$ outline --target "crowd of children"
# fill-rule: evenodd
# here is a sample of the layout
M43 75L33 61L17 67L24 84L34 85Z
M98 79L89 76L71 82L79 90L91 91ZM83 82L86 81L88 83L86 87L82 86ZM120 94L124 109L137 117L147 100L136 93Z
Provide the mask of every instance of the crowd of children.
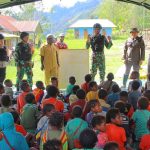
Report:
M113 81L114 77L113 73L109 73L106 80L99 85L94 80L93 82L90 74L85 75L85 82L80 85L76 85L76 79L73 75L69 79L69 83L66 89L66 93L64 94L60 93L58 86L58 79L55 77L51 78L51 83L45 88L42 81L36 81L36 89L31 89L27 81L23 80L20 85L21 92L16 96L13 90L13 85L10 79L5 80L4 85L0 84L0 150L57 150L87 149L96 150L150 150L150 80L150 75L148 75L148 80L145 84L145 87L142 87L142 82L139 78L139 73L134 71L131 75L132 82L129 82L128 90L122 90L117 83Z

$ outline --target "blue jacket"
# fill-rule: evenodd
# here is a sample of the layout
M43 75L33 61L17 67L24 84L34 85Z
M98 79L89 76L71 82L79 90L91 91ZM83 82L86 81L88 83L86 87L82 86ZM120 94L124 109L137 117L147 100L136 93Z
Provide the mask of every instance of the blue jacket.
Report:
M29 148L25 139L20 133L16 132L14 125L14 120L12 115L10 115L12 114L7 112L0 115L0 130L2 130L2 131L5 135L11 146L16 150L29 150ZM4 139L4 137L1 141L0 139L0 150L10 150L10 148Z

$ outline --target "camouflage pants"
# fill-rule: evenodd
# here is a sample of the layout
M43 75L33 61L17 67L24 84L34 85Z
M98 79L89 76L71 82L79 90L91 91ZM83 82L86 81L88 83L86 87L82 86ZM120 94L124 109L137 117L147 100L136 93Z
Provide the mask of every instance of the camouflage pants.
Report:
M105 57L104 53L96 52L98 53L93 53L92 60L92 66L91 70L92 80L94 80L97 73L97 69L99 69L99 71L100 81L104 81L105 75Z
M17 78L16 85L18 89L20 86L20 84L24 76L25 73L27 76L27 80L29 84L31 89L32 89L33 82L32 81L33 74L32 70L32 66L29 62L29 64L19 65L17 67Z

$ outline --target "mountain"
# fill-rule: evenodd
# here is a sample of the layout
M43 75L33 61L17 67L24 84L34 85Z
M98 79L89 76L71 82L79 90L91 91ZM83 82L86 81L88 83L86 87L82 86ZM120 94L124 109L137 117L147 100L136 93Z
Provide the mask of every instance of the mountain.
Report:
M71 24L78 20L79 19L98 18L95 16L91 15L94 10L99 6L102 1L103 0L88 0L85 2L80 2L76 3L73 7L69 8L62 7L58 6L53 7L51 13L47 12L44 12L43 14L45 18L49 21L51 25L50 29L45 32L45 34L49 32L55 33L56 34L61 32L65 32Z

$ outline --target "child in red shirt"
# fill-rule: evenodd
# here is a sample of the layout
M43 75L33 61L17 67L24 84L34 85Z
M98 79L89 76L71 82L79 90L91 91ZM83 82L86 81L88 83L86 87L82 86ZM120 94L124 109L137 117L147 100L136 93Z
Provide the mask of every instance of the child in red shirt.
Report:
M111 109L107 112L106 117L106 132L108 136L108 141L112 141L116 142L119 146L119 149L122 150L126 150L125 147L126 138L126 134L124 128L120 127L121 123L122 125L122 119L120 115L120 113L118 109Z
M28 83L27 82L23 82L21 85L21 87L22 93L20 94L19 95L17 99L17 109L18 113L21 113L24 105L26 104L25 100L25 96L30 92L30 87Z
M44 88L45 90L44 85L42 81L37 81L36 83L36 87L33 91L33 93L35 97L36 103L39 103L40 104L44 95Z

